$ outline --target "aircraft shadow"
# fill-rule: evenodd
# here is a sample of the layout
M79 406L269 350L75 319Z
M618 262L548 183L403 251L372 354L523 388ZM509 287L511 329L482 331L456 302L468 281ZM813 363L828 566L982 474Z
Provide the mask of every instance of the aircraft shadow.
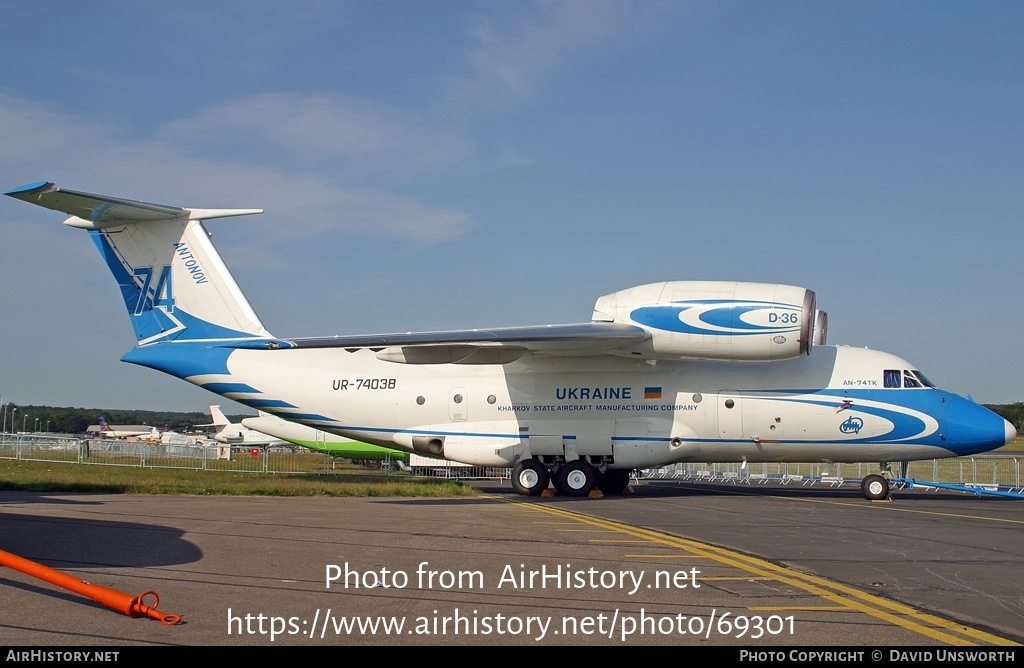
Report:
M0 549L55 569L92 567L113 568L138 568L161 567L191 563L201 560L201 550L183 538L184 532L178 529L131 522L115 522L41 515L0 512Z

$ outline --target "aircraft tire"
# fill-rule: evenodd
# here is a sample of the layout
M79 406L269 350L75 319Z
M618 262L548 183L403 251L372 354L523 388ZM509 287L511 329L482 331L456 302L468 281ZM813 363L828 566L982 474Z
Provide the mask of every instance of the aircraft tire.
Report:
M560 492L569 496L587 496L596 486L598 479L598 471L585 460L579 459L567 463L560 467L557 473L558 477L556 487Z
M884 476L877 474L871 474L862 478L861 487L862 493L867 500L881 500L888 497L890 488L888 480Z
M624 493L629 483L630 471L625 469L610 469L599 475L596 487L605 495L620 495Z
M528 459L520 462L513 468L511 479L512 486L517 493L529 496L536 496L541 494L548 486L550 479L550 474L544 465L533 459Z

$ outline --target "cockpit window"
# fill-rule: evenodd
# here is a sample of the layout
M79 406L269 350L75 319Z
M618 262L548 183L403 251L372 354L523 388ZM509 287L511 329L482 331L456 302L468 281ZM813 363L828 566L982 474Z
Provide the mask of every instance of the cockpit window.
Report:
M918 370L884 370L883 375L885 388L933 388L936 386L929 380Z
M912 370L911 372L921 383L925 387L934 388L937 386L930 381L927 377L918 370Z
M918 388L922 386L920 382L914 376L911 371L905 369L904 374L904 387L909 388Z

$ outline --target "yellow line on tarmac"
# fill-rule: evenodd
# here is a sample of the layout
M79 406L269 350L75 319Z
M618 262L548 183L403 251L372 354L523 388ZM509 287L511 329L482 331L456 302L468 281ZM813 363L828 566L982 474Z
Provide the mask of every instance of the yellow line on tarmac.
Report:
M660 559L691 559L702 558L697 555L685 554L661 554L663 553L656 554L653 553L649 554L627 554L623 556L631 558Z
M806 611L850 612L857 612L847 607L839 606L758 606L746 608L751 611L791 611L795 610Z
M653 543L688 551L749 573L784 583L826 600L846 610L858 611L873 617L941 642L953 645L975 645L975 641L997 645L1017 645L1017 643L986 632L919 611L906 605L867 593L850 586L774 564L766 560L690 539L581 514L563 509L516 499L504 499L510 503L554 516L572 519L591 526L608 528Z

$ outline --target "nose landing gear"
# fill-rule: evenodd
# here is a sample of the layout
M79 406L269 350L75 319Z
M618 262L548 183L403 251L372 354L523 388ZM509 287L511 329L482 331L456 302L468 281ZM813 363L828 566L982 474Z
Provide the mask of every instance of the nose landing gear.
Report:
M862 493L867 500L882 500L888 498L890 487L888 480L883 475L877 474L871 474L862 478L861 487Z
M890 490L892 474L889 462L880 462L879 465L880 472L876 474L869 474L862 479L861 486L862 493L866 499L874 501L888 499ZM906 462L900 462L901 469L905 471Z

